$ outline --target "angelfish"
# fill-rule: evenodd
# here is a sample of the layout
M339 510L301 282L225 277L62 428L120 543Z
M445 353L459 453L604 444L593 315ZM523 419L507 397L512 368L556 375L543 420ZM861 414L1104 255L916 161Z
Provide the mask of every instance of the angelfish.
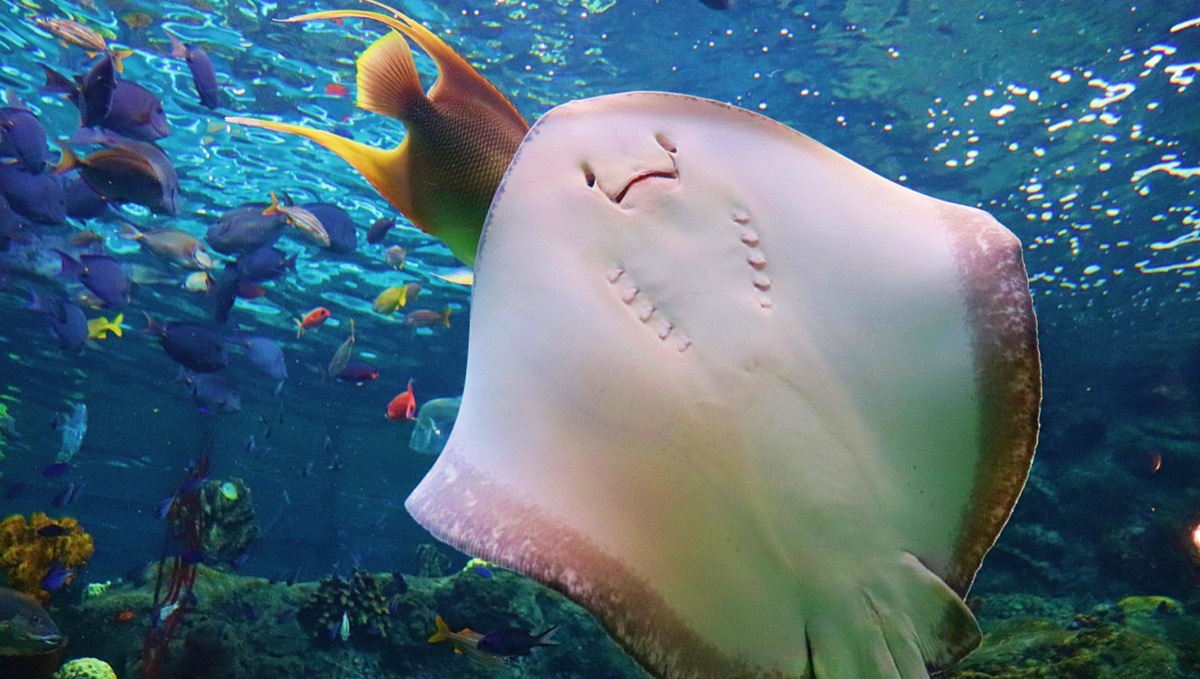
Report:
M375 41L357 60L357 106L366 110L395 118L404 123L407 130L403 143L391 150L378 149L328 132L277 122L237 117L226 118L228 122L298 135L319 143L353 166L376 190L415 225L443 241L457 258L473 266L483 222L502 176L529 127L515 107L497 89L433 33L414 20L373 0L369 1L390 11L393 16L357 10L324 11L301 15L284 21L299 22L326 19L360 18L378 21L395 30ZM422 89L407 37L427 52L439 68L439 78L427 95Z

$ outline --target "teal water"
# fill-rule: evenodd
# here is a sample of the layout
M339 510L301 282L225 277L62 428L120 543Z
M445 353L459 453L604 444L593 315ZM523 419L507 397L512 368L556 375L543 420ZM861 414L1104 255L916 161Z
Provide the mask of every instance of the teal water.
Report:
M1200 102L1194 80L1200 73L1200 11L1183 3L1080 2L940 3L876 0L813 2L738 0L726 11L712 11L694 0L456 3L426 0L402 5L474 64L531 121L569 100L630 90L664 90L711 98L773 117L894 181L929 195L986 209L1021 239L1038 317L1046 387L1041 441L1026 495L975 584L983 618L1009 616L1017 600L1031 612L1080 610L1131 595L1167 595L1200 607L1200 547L1191 534L1200 521L1200 336L1194 273L1200 268ZM175 490L207 434L215 437L212 478L241 478L251 490L261 532L238 573L266 578L299 567L301 580L315 580L335 570L417 571L416 546L435 541L406 514L402 503L433 462L407 447L413 423L386 420L384 409L412 377L419 402L461 394L469 330L470 288L436 278L459 268L447 247L404 222L370 186L331 153L298 138L226 125L224 115L244 115L351 131L358 141L389 148L404 139L401 124L354 108L354 57L381 34L378 26L357 20L290 25L273 20L354 3L95 1L94 8L71 2L6 2L0 9L0 84L36 112L52 138L68 137L78 125L77 109L57 95L42 92L41 64L74 75L93 63L80 47L65 45L32 22L35 16L72 17L134 50L123 75L161 97L173 134L159 143L179 171L183 200L179 216L167 219L128 205L124 218L145 227L172 226L202 236L225 210L284 191L298 202L330 201L347 210L359 227L356 252L336 256L288 235L279 247L298 256L296 271L268 285L266 296L236 304L233 323L283 344L290 376L280 393L236 351L228 368L242 399L239 413L201 415L176 379L178 368L153 340L140 334L143 311L175 322L209 320L212 302L173 283L135 284L123 338L109 337L75 355L58 350L39 317L22 309L29 288L61 290L53 266L9 267L0 296L0 394L21 436L7 442L0 465L3 515L41 511L78 517L97 543L85 580L110 581L161 554L164 525L154 513ZM416 332L370 309L380 290L412 281L425 286L417 309L452 309L451 327ZM206 48L219 74L224 105L212 112L199 104L185 63L169 57L164 28ZM81 401L89 408L88 430L69 477L45 478L41 473L61 447L53 419ZM121 238L117 219L44 228L57 236L93 228L124 264L152 267L175 281L185 276ZM360 385L323 380L321 371L348 333L351 317L357 330L356 357L380 368L380 379ZM319 305L331 309L333 320L297 340L292 319ZM365 228L384 215L400 220L384 244L367 245ZM383 251L398 244L410 253L402 272L388 266ZM51 504L67 483L85 484L69 508ZM433 83L433 63L417 53L424 84ZM457 568L468 558L443 546Z

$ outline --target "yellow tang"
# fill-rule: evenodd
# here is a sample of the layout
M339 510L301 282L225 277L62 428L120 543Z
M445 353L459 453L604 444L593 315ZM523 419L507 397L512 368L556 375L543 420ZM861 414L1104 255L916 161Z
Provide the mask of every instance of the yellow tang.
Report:
M366 0L389 11L393 16L358 10L321 11L284 20L298 22L326 19L361 18L380 22L396 30L375 41L357 60L357 106L367 110L403 121L408 133L396 149L379 149L324 131L270 121L236 117L227 118L227 122L303 136L329 149L353 166L376 190L415 225L443 241L462 262L473 265L483 224L498 184L529 127L515 107L497 89L432 32L410 18L373 0ZM428 53L439 69L439 78L427 94L423 91L407 37Z
M87 324L88 326L88 339L105 339L110 331L118 337L123 337L123 331L121 324L123 321L123 314L119 314L111 321L104 317L89 320Z
M388 288L379 294L373 303L373 310L377 313L389 315L397 311L397 309L406 306L409 286L407 285Z

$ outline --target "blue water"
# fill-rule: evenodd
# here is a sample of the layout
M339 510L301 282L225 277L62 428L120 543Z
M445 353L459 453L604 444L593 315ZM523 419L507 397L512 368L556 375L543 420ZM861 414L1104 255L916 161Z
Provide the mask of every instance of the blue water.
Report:
M1021 238L1038 316L1046 386L1043 432L1031 488L1001 542L994 569L986 561L976 588L985 593L1019 592L1070 599L1081 609L1103 598L1161 592L1196 601L1197 552L1189 533L1200 515L1195 418L1200 400L1196 270L1200 268L1200 85L1200 26L1185 24L1200 13L1184 3L1066 2L973 3L736 1L728 12L711 11L695 0L459 3L404 2L403 11L427 23L509 97L528 121L571 99L629 90L669 90L723 101L778 119L892 180L928 194L986 209ZM289 236L280 246L299 255L297 271L270 285L266 297L237 304L235 323L284 344L290 377L280 394L238 354L228 371L242 393L240 413L202 416L175 380L177 367L141 329L141 311L172 320L206 320L210 302L175 285L137 285L125 314L130 331L73 355L58 351L38 317L21 309L29 282L20 276L0 293L0 392L22 436L6 448L0 488L29 484L0 503L3 514L45 511L67 481L87 483L69 511L84 523L98 545L87 579L107 580L159 555L163 528L154 511L175 489L208 430L216 433L213 477L245 479L264 529L241 573L268 576L298 564L308 580L354 563L379 571L415 570L415 547L434 540L410 519L401 504L432 462L407 448L412 423L386 420L383 409L412 377L419 402L461 394L469 329L470 289L434 278L458 266L444 246L402 221L383 245L366 245L365 228L381 216L399 216L370 186L333 155L298 138L228 127L224 115L249 115L326 128L342 124L364 143L391 148L404 138L401 124L354 108L354 56L380 35L378 26L357 20L291 25L272 21L306 11L353 6L351 2L154 2L97 0L94 9L73 2L7 3L0 7L0 80L39 116L52 137L67 137L77 125L77 109L56 95L39 93L42 63L64 73L83 73L92 63L82 49L62 44L32 23L33 15L67 16L109 32L134 52L123 75L161 96L174 133L159 143L179 171L185 199L179 217L166 219L127 207L136 224L182 228L200 236L228 208L286 191L298 202L329 200L348 210L360 228L357 252L335 256ZM381 289L410 281L425 285L419 308L453 308L451 327L417 333L369 309ZM215 112L199 106L185 63L168 57L164 27L208 50L221 80L225 107ZM87 403L90 425L70 479L45 479L37 472L53 460L62 439L50 422L77 402ZM357 357L381 368L380 379L360 386L322 380L321 370L348 332L348 319L356 319ZM119 224L91 221L119 259L182 276L118 236ZM1138 526L1167 536L1140 547L1146 568L1113 557L1115 535ZM331 309L334 319L298 341L292 319L318 305ZM1164 467L1144 477L1127 472L1127 457L1162 449ZM382 253L395 244L410 252L404 271L391 270ZM417 54L426 87L434 81L433 64ZM130 27L138 12L150 15L148 28ZM330 84L345 85L349 96L328 92Z

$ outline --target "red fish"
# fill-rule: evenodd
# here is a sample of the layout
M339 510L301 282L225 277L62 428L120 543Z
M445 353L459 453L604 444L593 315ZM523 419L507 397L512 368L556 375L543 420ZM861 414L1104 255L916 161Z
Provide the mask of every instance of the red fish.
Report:
M348 91L344 84L337 83L329 83L325 85L325 93L328 94L338 96L347 96Z
M413 381L411 378L408 382L406 391L398 395L389 403L386 413L387 418L393 420L403 419L412 420L416 419L417 406L413 389Z
M331 313L326 307L317 307L308 313L301 319L296 319L297 329L297 337L302 336L307 329L317 327L323 324L327 319L331 317Z
M113 616L113 620L117 622L127 622L131 620L135 617L135 612L129 609L125 609L117 613Z

